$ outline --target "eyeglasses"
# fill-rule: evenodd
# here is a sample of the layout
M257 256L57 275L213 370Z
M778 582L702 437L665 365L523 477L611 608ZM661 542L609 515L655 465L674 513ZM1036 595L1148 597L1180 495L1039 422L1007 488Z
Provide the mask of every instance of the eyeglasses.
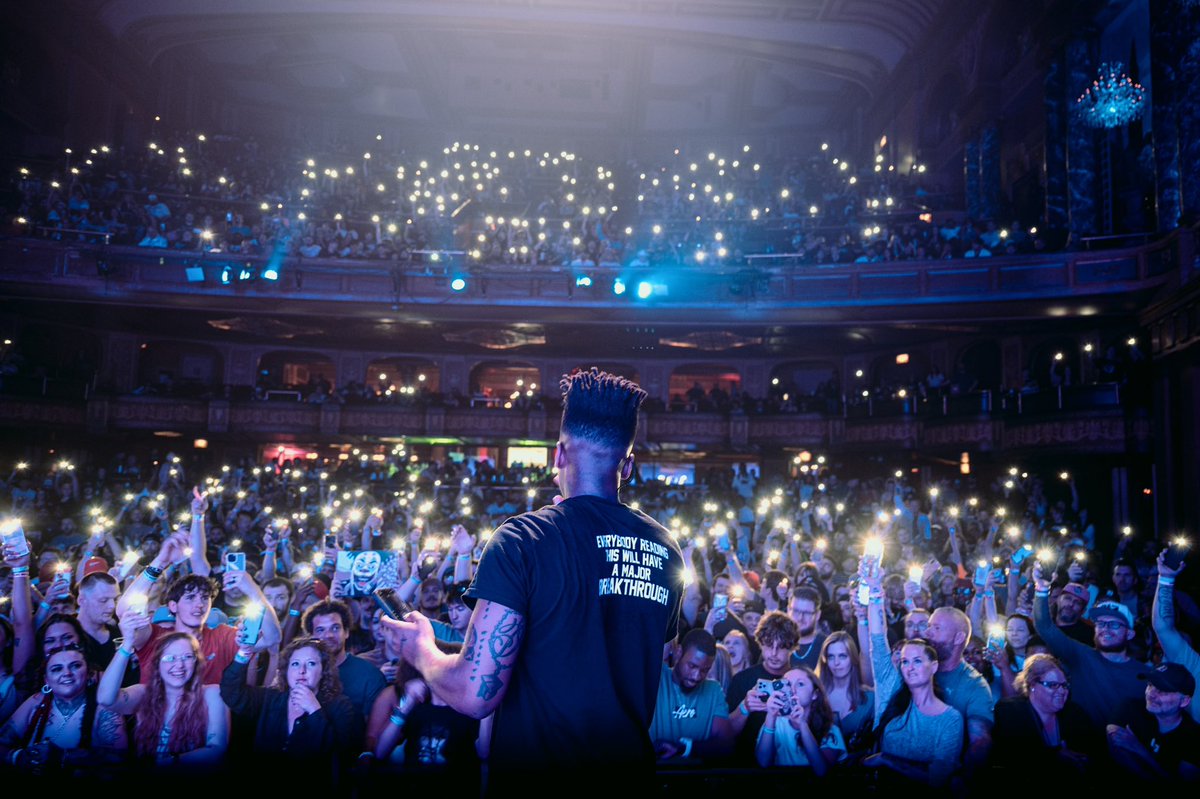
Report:
M1065 681L1061 682L1051 681L1038 681L1038 684L1048 691L1053 692L1058 690L1069 691L1070 683Z
M183 662L185 663L195 661L197 657L193 654L189 653L188 654L174 655L164 655L160 657L160 662L167 663Z
M1128 626L1123 621L1099 621L1095 622L1095 626L1097 629L1110 630L1117 630L1126 629Z

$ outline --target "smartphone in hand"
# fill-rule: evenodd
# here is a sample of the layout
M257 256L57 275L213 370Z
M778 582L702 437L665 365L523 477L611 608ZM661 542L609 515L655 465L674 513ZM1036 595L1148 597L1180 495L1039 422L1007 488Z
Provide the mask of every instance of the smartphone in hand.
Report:
M403 620L409 613L414 612L414 607L400 598L396 589L389 587L376 588L372 595L373 599L378 607L389 617L396 620Z

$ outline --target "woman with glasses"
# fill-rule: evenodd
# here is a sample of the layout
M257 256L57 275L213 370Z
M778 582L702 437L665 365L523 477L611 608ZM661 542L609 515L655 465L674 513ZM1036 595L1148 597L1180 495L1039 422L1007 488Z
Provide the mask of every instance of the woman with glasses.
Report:
M151 669L148 683L121 688L132 653L123 642L133 641L138 630L150 623L146 613L127 612L119 623L123 638L99 683L97 698L101 706L122 715L136 717L133 735L134 752L139 759L157 764L176 764L201 767L219 763L227 748L229 729L229 712L222 701L218 685L203 685L202 655L198 641L190 633L174 632L162 637L155 649L152 663L142 665Z
M1103 751L1105 744L1102 736L1091 725L1087 715L1076 705L1070 702L1070 686L1064 665L1054 656L1046 654L1032 654L1027 657L1023 668L1013 681L1018 695L1002 700L996 705L993 735L992 762L1001 768L1020 763L1021 772L1043 774L1065 780L1076 780L1087 772L1092 754Z

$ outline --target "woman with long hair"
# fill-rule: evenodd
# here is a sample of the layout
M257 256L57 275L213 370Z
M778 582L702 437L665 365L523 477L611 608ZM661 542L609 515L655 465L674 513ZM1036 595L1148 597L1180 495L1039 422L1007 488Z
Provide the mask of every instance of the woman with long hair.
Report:
M865 747L874 717L874 690L868 685L864 685L861 676L861 655L853 637L845 631L835 631L823 642L816 671L827 696L837 724L841 731L848 750L852 752Z
M26 699L0 731L0 759L32 773L44 773L49 770L99 767L117 762L128 741L120 715L98 706L93 678L81 649L71 644L47 654L42 672L45 681L41 691Z
M887 641L883 604L884 598L877 565L870 569L866 581L870 590L867 616L869 629L870 652L875 678L875 730L879 751L862 761L865 766L887 768L906 778L936 786L945 785L957 766L963 745L964 723L962 715L943 701L938 695L934 680L938 667L937 654L933 647L922 639L906 640L900 644L898 666L894 665Z
M268 688L248 685L246 681L247 668L254 650L246 645L240 645L238 653L223 674L220 686L220 696L233 713L252 721L255 730L252 747L257 754L285 755L290 759L318 758L328 761L331 754L344 754L359 741L359 731L353 704L343 693L337 667L329 650L323 642L314 638L297 638L282 651L275 686ZM339 766L334 757L334 770Z
M716 647L716 652L709 678L717 682L721 687L722 693L727 692L734 673L731 666L731 654L724 644L718 643Z
M217 685L203 685L203 658L198 641L186 632L174 632L160 638L151 662L149 683L121 688L128 664L133 654L122 645L117 648L110 664L101 677L97 695L100 705L124 716L136 715L133 737L134 752L138 758L162 764L211 765L220 762L228 745L229 712L222 701ZM127 613L119 625L125 641L132 641L138 628L149 623L145 614Z
M766 719L760 731L755 750L758 763L764 767L776 766L809 767L816 776L824 776L834 764L846 757L846 747L821 681L811 669L802 666L788 670L779 681L785 684L773 692L767 702Z

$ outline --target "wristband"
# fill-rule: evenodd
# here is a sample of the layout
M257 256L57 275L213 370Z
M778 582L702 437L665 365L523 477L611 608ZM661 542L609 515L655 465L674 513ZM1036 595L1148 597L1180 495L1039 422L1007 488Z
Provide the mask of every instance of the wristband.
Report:
M693 745L693 739L685 737L679 739L684 745L684 750L681 756L685 758L689 757L691 753Z
M739 704L738 709L742 715L747 717L751 714L747 707L744 700Z
M1158 579L1158 586L1173 586L1175 582L1175 577L1160 576ZM15 574L15 568L14 571Z
M288 615L292 617L297 617L301 616L301 612L294 608L289 608Z
M94 554L94 552L90 550L86 551L85 551L83 555L83 559L86 560L92 558Z
M205 517L205 513L192 513L192 517L194 521L203 521Z
M15 576L19 576L23 575L27 576L29 573L29 566L18 566L12 568L12 574Z
M862 619L858 621L858 625L861 626L869 626L869 620L863 619Z
M17 766L17 762L20 755L23 751L22 747L14 750L10 753L9 760L11 765Z
M406 722L406 717L403 715L394 713L389 716L389 722L393 724L398 727L403 727Z
M147 565L141 574L152 582L157 582L163 573L163 569L151 565Z
M410 576L409 581L414 582L412 583L418 584L422 581L421 580L418 576L414 575Z
M472 556L468 553L464 553L457 556L458 560L469 560Z
M767 735L775 735L775 729L773 728L764 727L762 728L762 732Z
M116 652L123 654L127 657L132 658L135 653L133 650L129 650L125 648L123 644L117 648Z
M40 602L40 607L45 610L48 611L52 609L52 606L46 601L44 600Z
M1035 597L1048 597L1050 593L1049 589L1045 590L1037 590L1035 587Z
M234 661L240 664L244 665L249 663L250 659L250 655L245 655L240 651L234 655Z
M994 590L989 590L982 592L982 596L986 598L992 597L996 596Z

